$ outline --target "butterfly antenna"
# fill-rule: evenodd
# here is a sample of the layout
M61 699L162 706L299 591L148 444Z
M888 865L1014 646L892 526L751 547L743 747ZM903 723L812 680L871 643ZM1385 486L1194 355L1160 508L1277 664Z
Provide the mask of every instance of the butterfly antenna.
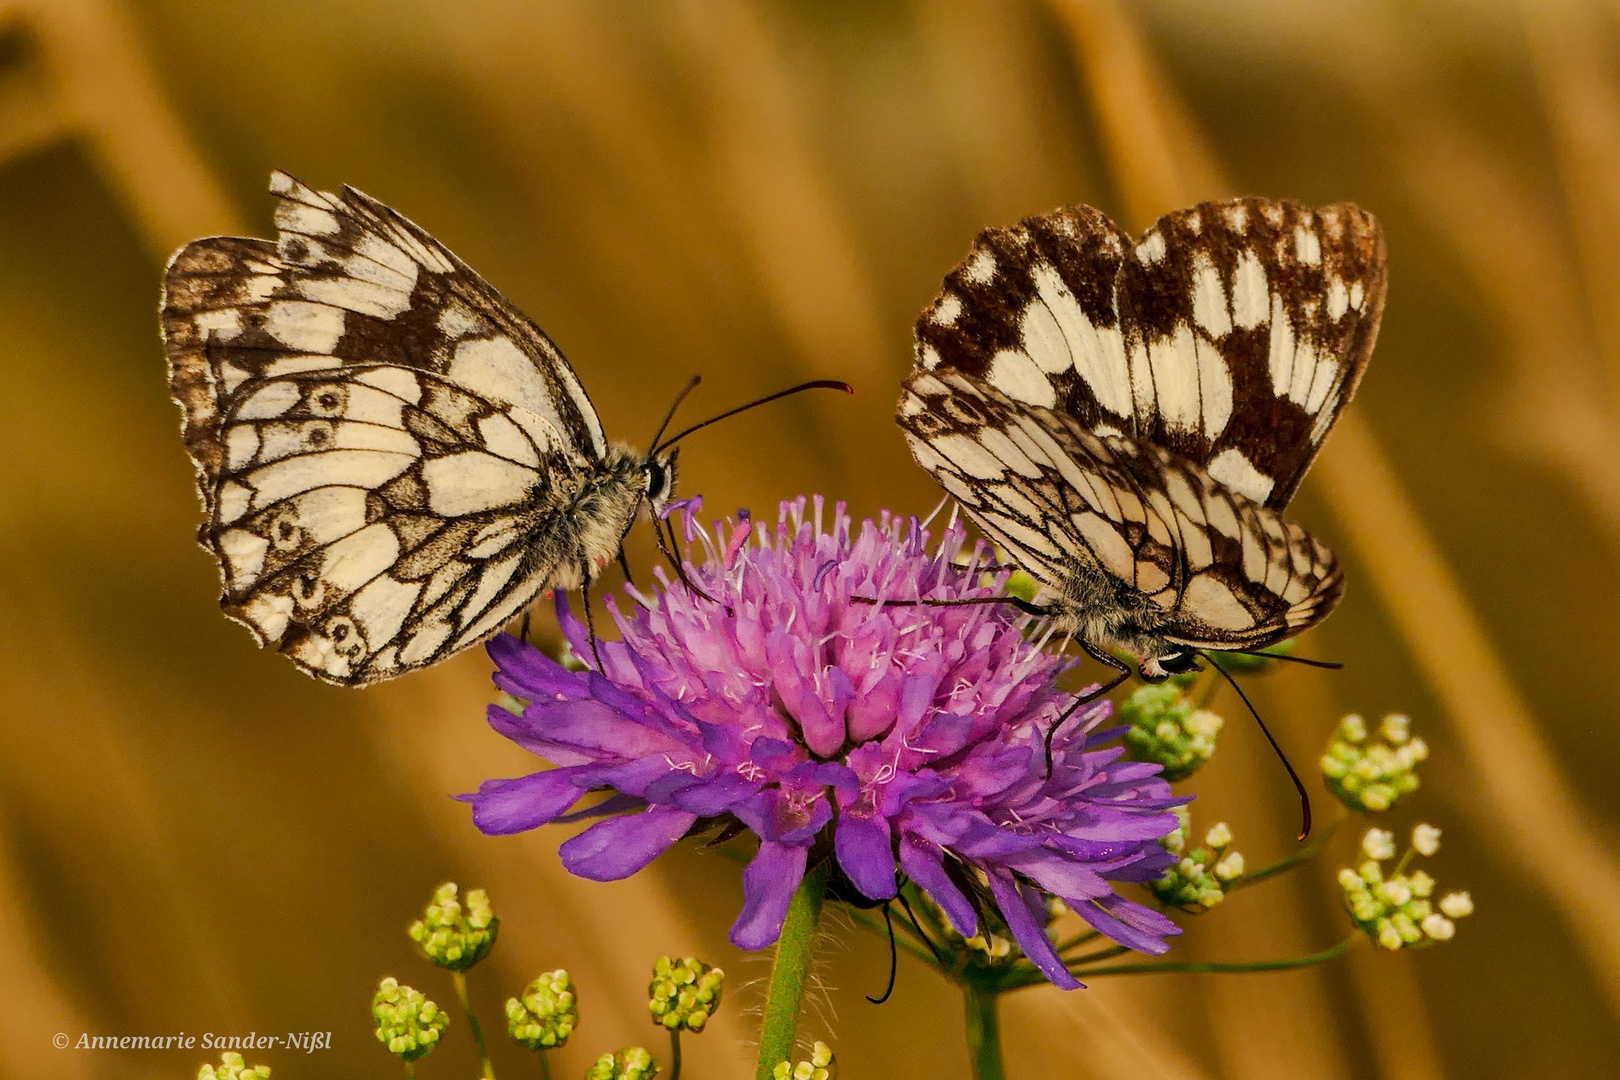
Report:
M1207 652L1199 651L1233 688L1253 716L1274 752L1283 765L1299 796L1302 816L1302 827L1297 839L1303 841L1309 836L1312 825L1312 813L1309 797L1305 787L1283 751L1263 720L1235 678L1212 659Z
M897 977L897 963L898 959L896 939L890 911L891 906L889 902L885 902L882 906L886 930L888 935L890 956L890 968L887 986L881 995L876 998L866 995L866 1000L875 1005L885 1004L891 996L895 988Z
M903 887L897 893L897 898L908 919L918 935L928 947L935 959L942 968L946 967L946 959L935 945L931 938L922 928L906 896Z
M681 403L701 382L701 376L694 374L674 398L659 427L649 444L653 449L648 453L655 453L659 441L668 427Z
M1043 618L1054 613L1052 608L1034 603L1017 596L1003 595L997 596L945 599L888 599L877 597L856 596L849 598L852 602L893 606L916 606L939 607L968 606L1002 603L1010 604L1023 613Z
M1222 650L1224 651L1273 660L1297 663L1312 667L1333 670L1341 670L1344 666L1343 662L1335 661L1328 661L1295 656L1288 654L1274 653L1257 650Z
M674 445L689 435L719 421L781 398L812 389L834 389L853 394L853 387L841 381L833 380L814 380L774 393L726 411L685 429L661 443L656 440L650 453L656 454Z

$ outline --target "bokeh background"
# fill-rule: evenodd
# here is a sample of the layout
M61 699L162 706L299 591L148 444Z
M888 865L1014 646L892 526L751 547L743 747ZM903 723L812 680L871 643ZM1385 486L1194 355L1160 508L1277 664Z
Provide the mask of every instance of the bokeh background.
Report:
M741 895L733 864L684 848L620 885L574 882L555 865L556 832L487 840L447 795L531 766L483 725L488 663L480 652L366 693L314 684L217 614L215 570L190 540L198 517L157 338L158 277L169 251L199 234L268 234L273 166L326 188L350 182L422 222L541 323L574 361L612 432L641 443L689 373L706 376L692 416L810 377L848 378L857 397L804 396L716 428L687 444L683 482L718 512L816 490L871 511L926 511L938 497L889 420L916 317L979 228L1084 200L1134 229L1190 201L1247 192L1367 205L1386 223L1392 284L1375 362L1294 508L1348 563L1350 595L1305 651L1347 661L1342 674L1289 670L1254 685L1293 760L1309 767L1339 715L1406 710L1435 749L1421 792L1392 817L1445 829L1431 872L1480 906L1450 945L1409 956L1359 949L1328 967L1270 976L1149 976L1016 995L1005 1015L1010 1075L1174 1079L1620 1076L1620 742L1613 705L1620 693L1620 7L1606 0L820 0L281 0L0 0L0 1017L0 1071L10 1077L192 1076L207 1054L56 1051L51 1035L332 1030L332 1050L257 1054L283 1079L398 1075L370 1034L366 1004L378 978L391 973L449 1003L449 985L412 955L402 929L441 879L488 887L506 923L494 959L472 975L487 1022L533 973L563 964L580 984L587 1016L557 1075L579 1075L598 1050L653 1039L642 992L654 956L694 952L726 966L737 988L767 968L724 942ZM826 996L804 1033L834 1042L846 1077L967 1075L953 991L904 959L894 1001L874 1008L888 960L881 942L845 927L825 952ZM1312 951L1344 933L1332 877L1355 843L1342 835L1319 864L1190 921L1177 956L1262 959ZM1228 819L1253 866L1289 851L1295 814L1284 778L1230 700L1222 753L1197 782L1203 820ZM689 1050L689 1077L749 1076L750 1017L729 1007ZM476 1062L460 1021L421 1076L475 1075ZM502 1075L535 1074L513 1051Z

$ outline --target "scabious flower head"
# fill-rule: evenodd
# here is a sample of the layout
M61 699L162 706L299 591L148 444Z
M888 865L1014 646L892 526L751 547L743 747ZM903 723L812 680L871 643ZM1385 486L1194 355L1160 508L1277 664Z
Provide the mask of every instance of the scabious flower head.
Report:
M434 1003L414 988L402 985L390 976L382 981L373 999L372 1012L377 1039L393 1054L405 1062L411 1062L432 1053L449 1021L448 1016Z
M264 1065L248 1067L239 1053L226 1051L222 1053L221 1065L204 1064L199 1070L196 1080L269 1080L271 1069Z
M1120 707L1120 721L1128 726L1123 741L1135 760L1160 763L1164 768L1163 779L1174 782L1190 776L1210 760L1216 750L1216 738L1224 723L1223 718L1210 711L1196 708L1184 695L1182 687L1171 681L1164 684L1144 686L1132 693Z
M509 1033L514 1041L532 1050L554 1049L564 1046L580 1021L578 1002L568 971L559 969L541 974L525 988L520 998L508 998L505 1007Z
M1150 880L1175 861L1156 841L1175 827L1174 798L1156 765L1122 760L1103 700L1069 716L1053 739L1050 772L1043 744L1046 731L1074 700L1054 683L1074 662L1045 652L1024 637L1024 619L1003 603L948 606L857 602L994 597L1000 581L977 569L978 549L963 569L964 532L953 524L933 551L921 527L886 515L855 530L840 506L826 528L819 498L810 517L802 499L783 505L776 529L760 528L745 514L711 534L687 522L688 550L706 553L686 573L707 598L668 581L625 613L608 601L622 639L592 646L561 596L558 610L574 652L594 669L570 672L512 636L491 641L498 688L528 703L520 714L493 705L489 721L498 731L558 766L527 777L486 782L471 800L476 824L487 833L514 833L559 820L606 817L562 845L563 865L580 876L606 881L632 875L690 831L735 818L758 836L760 848L743 874L745 901L731 941L751 950L773 943L810 859L832 858L852 889L873 901L892 898L902 871L935 899L964 938L978 933L979 907L971 895L988 892L1023 951L1058 985L1076 986L1045 934L1045 892L1058 896L1092 925L1121 944L1158 955L1177 928L1165 916L1118 896L1111 882ZM569 811L591 789L614 793L575 815Z
M455 971L465 971L480 961L492 947L499 928L499 920L494 915L484 889L468 890L465 906L458 898L458 886L452 882L441 885L436 891L422 919L413 922L406 931L427 958L440 967Z
M724 971L694 958L679 958L662 957L655 964L652 980L649 985L649 1009L654 1022L669 1030L701 1031L720 1003Z
M1379 738L1372 739L1362 716L1351 714L1342 720L1333 740L1320 762L1326 784L1335 796L1351 810L1378 812L1388 810L1402 796L1419 788L1417 765L1428 757L1429 749L1423 739L1410 735L1410 719L1402 714L1387 715L1379 727Z

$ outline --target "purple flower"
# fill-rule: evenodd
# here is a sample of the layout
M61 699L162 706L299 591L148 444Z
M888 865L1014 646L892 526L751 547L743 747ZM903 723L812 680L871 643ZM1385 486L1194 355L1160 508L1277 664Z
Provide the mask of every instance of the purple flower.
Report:
M562 845L564 866L582 877L609 881L631 875L692 830L729 815L757 834L760 848L743 874L746 903L730 934L735 945L756 950L777 940L788 904L811 860L831 857L854 890L875 902L895 896L902 872L934 899L964 938L978 933L977 895L988 891L1025 954L1058 986L1077 987L1045 933L1044 893L1056 895L1100 932L1133 949L1158 955L1178 928L1163 915L1118 896L1111 883L1157 878L1175 860L1156 840L1177 828L1176 804L1158 766L1124 761L1103 700L1069 717L1053 741L1050 776L1043 747L1045 731L1073 700L1054 681L1075 662L1044 652L1021 633L1026 620L1007 605L901 606L855 602L854 597L949 600L997 595L1000 574L987 581L977 547L963 569L964 532L953 523L931 553L921 526L886 515L854 534L841 505L827 530L819 497L809 519L803 498L783 505L775 531L757 528L745 512L711 536L687 521L688 551L700 545L706 558L686 571L712 601L660 576L661 590L624 614L607 601L623 640L597 642L603 670L570 671L512 636L489 643L499 688L528 703L520 715L492 705L491 726L557 767L520 778L487 782L471 797L475 822L486 834L514 833L557 821L604 817ZM559 596L559 615L577 656L594 657L584 629ZM587 791L614 792L587 810L568 813Z

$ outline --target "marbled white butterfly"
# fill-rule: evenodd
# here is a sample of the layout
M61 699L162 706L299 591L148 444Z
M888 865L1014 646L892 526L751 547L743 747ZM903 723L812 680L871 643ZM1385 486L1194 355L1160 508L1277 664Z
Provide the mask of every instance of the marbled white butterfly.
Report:
M222 568L222 609L318 679L356 687L428 666L495 633L543 591L588 585L594 568L620 554L622 540L644 502L656 518L674 495L678 434L644 455L610 441L571 366L544 333L471 269L418 226L359 191L319 192L280 171L272 175L277 241L219 236L195 241L173 256L165 277L162 319L173 396L183 411L183 438L196 468L206 519L199 538Z
M1082 205L1027 219L1012 229L985 229L916 326L916 366L906 380L897 415L914 455L980 527L1043 587L1044 612L1097 658L1119 667L1106 650L1127 650L1150 682L1196 666L1196 650L1256 650L1295 635L1325 617L1343 593L1343 575L1327 547L1281 514L1362 375L1376 337L1385 289L1385 251L1376 219L1351 204L1336 204L1315 211L1291 202L1246 198L1200 205L1165 216L1134 242L1100 212Z

